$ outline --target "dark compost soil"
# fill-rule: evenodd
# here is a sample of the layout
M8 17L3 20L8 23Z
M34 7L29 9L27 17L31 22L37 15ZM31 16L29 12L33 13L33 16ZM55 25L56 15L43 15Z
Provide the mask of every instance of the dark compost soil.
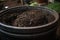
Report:
M46 13L42 13L41 11L37 10L28 10L30 11L26 11L22 13L11 13L3 14L5 15L1 16L0 21L3 23L14 26L21 27L27 27L38 26L46 24L53 21L55 19L53 15Z

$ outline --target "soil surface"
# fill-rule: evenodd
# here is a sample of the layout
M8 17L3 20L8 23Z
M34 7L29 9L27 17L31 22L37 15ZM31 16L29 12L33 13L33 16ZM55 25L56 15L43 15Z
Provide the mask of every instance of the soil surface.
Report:
M52 22L55 19L54 16L51 15L51 14L43 13L40 10L29 10L29 11L26 11L22 13L9 13L9 14L7 13L2 16L1 16L0 20L2 23L8 24L8 25L17 26L17 27L32 27L32 26L41 26L41 25L47 24L47 23ZM1 15L2 15L2 14Z

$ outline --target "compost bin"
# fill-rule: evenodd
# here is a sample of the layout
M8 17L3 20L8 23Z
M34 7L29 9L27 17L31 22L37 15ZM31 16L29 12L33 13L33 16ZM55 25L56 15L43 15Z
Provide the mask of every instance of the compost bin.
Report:
M0 33L1 37L0 35L1 40L56 40L56 30L58 26L57 25L58 21L57 23L59 16L58 17L58 13L55 12L55 11L42 6L38 7L22 6L18 6L20 7L15 7L9 8L0 12Z

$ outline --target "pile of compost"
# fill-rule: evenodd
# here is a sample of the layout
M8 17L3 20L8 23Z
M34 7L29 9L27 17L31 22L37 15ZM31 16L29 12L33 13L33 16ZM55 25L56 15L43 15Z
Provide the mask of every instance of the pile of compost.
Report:
M21 13L22 12L16 13L7 13L0 17L0 22L1 22L8 25L19 27L33 27L31 26L35 27L33 26L39 26L47 24L50 22L54 21L55 17L54 19L54 16L48 13L44 13L39 10L27 10L29 11L25 11Z

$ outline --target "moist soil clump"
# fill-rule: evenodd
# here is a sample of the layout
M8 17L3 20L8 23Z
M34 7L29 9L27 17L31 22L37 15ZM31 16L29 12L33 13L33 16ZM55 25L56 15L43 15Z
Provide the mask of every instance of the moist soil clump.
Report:
M43 13L39 10L27 10L29 11L25 11L22 13L8 13L2 16L1 15L0 22L13 26L22 27L29 27L40 26L48 23L54 21L54 19L55 19L53 15L47 13Z

